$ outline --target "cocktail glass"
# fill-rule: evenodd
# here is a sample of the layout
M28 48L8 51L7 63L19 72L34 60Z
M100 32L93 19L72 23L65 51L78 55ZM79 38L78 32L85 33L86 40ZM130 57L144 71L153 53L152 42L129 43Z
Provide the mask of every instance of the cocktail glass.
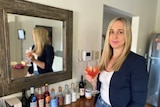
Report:
M31 66L31 61L29 59L25 59L27 60L24 62L26 62L26 66ZM32 49L30 48L28 49L26 49L26 54L32 54Z
M86 68L85 69L85 70L89 76L91 76L92 79L96 79L94 78L98 75L99 71L99 66L98 68L97 63L91 63L93 64L88 64ZM95 89L97 87L91 86L93 87L92 94L94 95L99 93L99 91Z

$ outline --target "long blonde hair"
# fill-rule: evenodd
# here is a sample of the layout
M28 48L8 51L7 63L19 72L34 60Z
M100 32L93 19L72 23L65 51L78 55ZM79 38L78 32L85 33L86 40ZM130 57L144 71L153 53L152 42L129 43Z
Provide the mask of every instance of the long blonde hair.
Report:
M109 43L109 35L110 37L109 33L112 26L115 21L121 21L123 23L124 27L125 43L124 48L121 54L116 60L113 64L111 68L112 70L117 71L119 70L125 59L130 51L132 39L131 25L129 21L127 19L120 17L113 19L110 23L108 27L108 29L106 33L106 37L104 46L101 59L99 65L100 71L105 70L106 70L107 66L108 65L111 58L113 54L113 50Z
M35 52L38 56L42 56L41 55L45 46L46 45L50 43L49 41L48 34L47 30L44 28L40 27L36 27L32 30L33 40L34 38L34 42L35 48L34 46L33 52Z

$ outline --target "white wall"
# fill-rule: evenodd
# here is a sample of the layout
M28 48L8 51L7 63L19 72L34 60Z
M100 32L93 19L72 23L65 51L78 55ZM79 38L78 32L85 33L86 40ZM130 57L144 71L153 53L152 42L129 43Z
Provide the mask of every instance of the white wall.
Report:
M154 30L155 22L156 10L157 0L125 0L121 1L113 0L28 0L26 1L30 1L48 5L61 8L68 9L73 11L73 69L72 67L73 73L73 78L72 80L68 80L67 83L73 82L71 81L78 82L80 79L80 75L83 74L84 66L85 68L86 63L77 61L78 51L79 50L83 49L84 50L91 50L100 51L101 49L101 41L102 29L103 23L102 25L103 19L103 8L104 4L118 9L134 15L140 17L139 29L137 47L137 53L143 55L147 50L147 42L150 36L151 32L155 31ZM55 84L51 85L51 87L56 87L60 84L61 85L63 85L67 82L62 82Z
M155 28L155 32L160 33L160 0L158 0L157 6L156 19Z

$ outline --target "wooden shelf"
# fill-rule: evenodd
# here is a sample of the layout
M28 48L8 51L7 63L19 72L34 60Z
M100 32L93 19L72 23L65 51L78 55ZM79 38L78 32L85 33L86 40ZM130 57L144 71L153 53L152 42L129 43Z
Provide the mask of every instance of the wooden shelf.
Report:
M94 98L91 99L81 98L79 99L75 102L72 103L68 105L63 106L65 107L94 107Z

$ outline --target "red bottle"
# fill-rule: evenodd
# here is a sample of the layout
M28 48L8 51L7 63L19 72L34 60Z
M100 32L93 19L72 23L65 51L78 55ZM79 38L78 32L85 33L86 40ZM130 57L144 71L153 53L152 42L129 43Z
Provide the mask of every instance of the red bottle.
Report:
M45 85L44 100L44 107L50 107L50 94L47 82Z
M44 96L43 96L41 88L38 88L37 101L37 107L44 107Z

